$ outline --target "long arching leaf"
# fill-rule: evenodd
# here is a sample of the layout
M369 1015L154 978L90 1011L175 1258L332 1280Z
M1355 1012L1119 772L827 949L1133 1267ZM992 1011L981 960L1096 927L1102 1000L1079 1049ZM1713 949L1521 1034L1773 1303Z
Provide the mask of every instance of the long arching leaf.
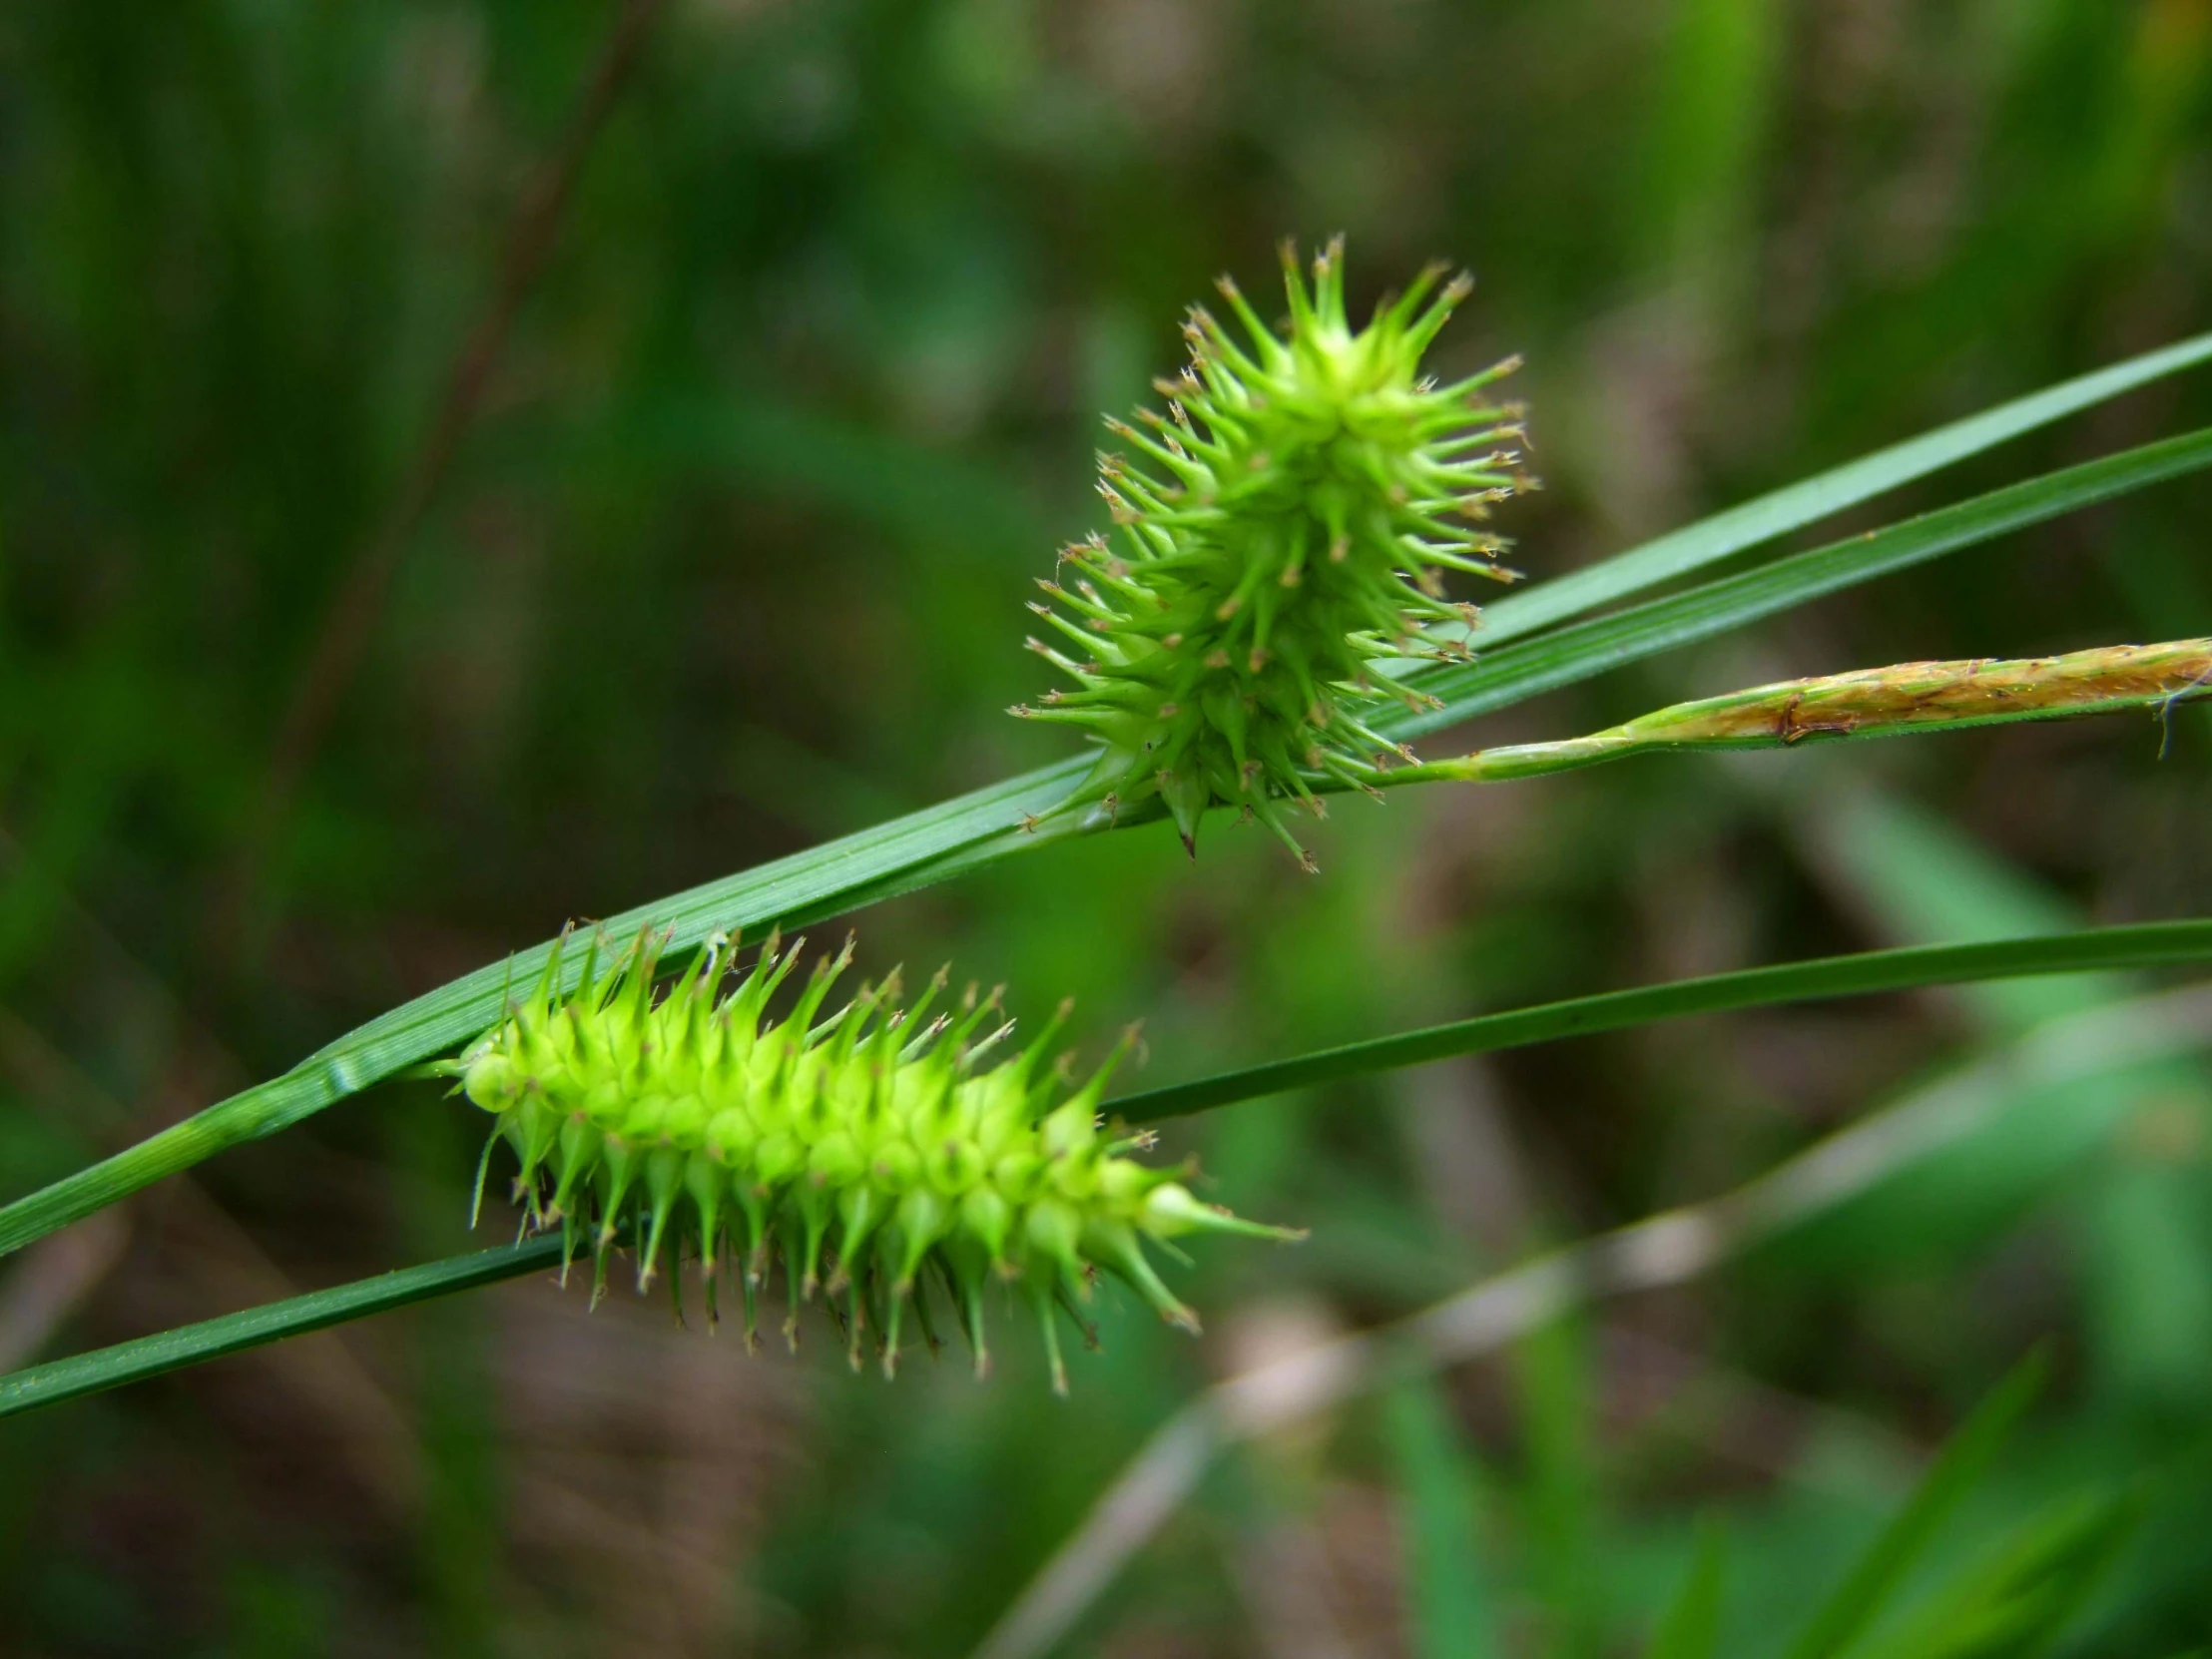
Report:
M1135 1093L1110 1102L1107 1109L1133 1122L1156 1121L1335 1081L1471 1053L1489 1052L1693 1015L1947 984L2060 973L2169 965L2212 958L2212 919L2132 925L2029 938L1878 951L1748 969L1505 1011L1343 1046L1189 1082Z

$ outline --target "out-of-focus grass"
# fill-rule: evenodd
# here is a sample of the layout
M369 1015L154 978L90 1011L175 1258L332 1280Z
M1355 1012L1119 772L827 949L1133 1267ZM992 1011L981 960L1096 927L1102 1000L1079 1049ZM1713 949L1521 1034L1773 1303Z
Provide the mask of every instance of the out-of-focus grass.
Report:
M214 920L306 641L413 454L434 389L483 301L516 182L551 146L612 15L579 2L370 9L29 4L0 31L0 1187L14 1194L523 940L1056 755L997 709L1034 690L1019 605L1058 537L1086 529L1092 421L1174 362L1176 313L1224 266L1259 283L1278 234L1352 233L1355 280L1377 286L1433 254L1471 263L1483 286L1445 341L1445 370L1523 349L1545 493L1512 515L1520 563L1547 573L1993 400L2207 325L2206 13L2192 0L1781 8L1724 0L1645 7L957 3L675 5L599 146L507 358L237 930ZM1934 1064L2050 1008L1920 999L1724 1019L1373 1082L1177 1129L1231 1202L1317 1228L1302 1254L1209 1253L1195 1289L1222 1332L1195 1346L1119 1310L1062 1407L1013 1342L985 1391L947 1366L882 1388L810 1354L794 1365L522 1285L343 1337L339 1370L252 1358L0 1431L0 1627L31 1651L605 1652L960 1652L1146 1435L1284 1298L1353 1322L1396 1313L1525 1248L1725 1187ZM2038 1127L2125 1119L2100 1141L2007 1141L1708 1289L1606 1312L1580 1345L1582 1414L1535 1364L1450 1378L1437 1397L1484 1470L1481 1572L1507 1651L1522 1651L1576 1584L1592 1645L1644 1631L1688 1562L1696 1513L1732 1510L1727 1631L1792 1629L1908 1483L1890 1460L1925 1455L2033 1335L2056 1336L2053 1390L1957 1528L1968 1555L2053 1496L2155 1467L2169 1476L2090 1625L2097 1652L2159 1659L2204 1630L2212 1372L2201 1362L2212 1195L2196 1070L2166 1067L2028 1111ZM1338 809L1310 884L1251 836L1216 836L1196 871L1152 830L1026 859L878 911L866 951L1010 980L1027 1009L1074 992L1093 1037L1136 1015L1179 1071L1600 986L1974 928L1961 864L1865 831L1887 899L1719 771L1658 768ZM1485 740L1558 735L1732 684L1892 659L2022 652L2200 631L2202 483L2184 483L1824 604L1778 628L1504 716ZM239 1304L242 1268L319 1282L453 1247L471 1157L422 1086L354 1103L204 1172L221 1225L149 1194L129 1257L76 1317L74 1340L123 1337ZM2125 726L1761 763L1786 799L1868 776L2096 919L2203 912L2212 895L2202 718L2177 717L2172 750ZM1263 1638L1223 1534L1251 1527L1259 1482L1208 1492L1084 1627L1108 1651L1250 1652ZM1319 1593L1350 1631L1395 1630L1406 1582L1388 1444L1348 1421L1321 1433L1301 1497ZM1969 464L1933 502L2206 420L2206 388L2185 380ZM383 1487L343 1447L399 1431L424 1480Z

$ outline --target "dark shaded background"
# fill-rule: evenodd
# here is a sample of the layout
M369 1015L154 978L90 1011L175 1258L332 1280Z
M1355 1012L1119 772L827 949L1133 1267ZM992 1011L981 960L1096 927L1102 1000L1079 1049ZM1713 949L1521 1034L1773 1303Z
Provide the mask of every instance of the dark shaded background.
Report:
M1177 316L1222 269L1265 290L1277 237L1348 231L1358 296L1447 256L1482 284L1438 349L1446 370L1520 349L1544 493L1511 509L1523 567L1550 574L1870 447L2212 323L2212 7L2203 0L1086 0L292 3L17 0L0 26L0 1189L20 1193L516 944L1001 777L1060 751L1000 711L1039 688L1021 605L1059 539L1088 529L1095 421L1177 360ZM1059 1404L1017 1325L985 1389L954 1364L852 1380L820 1338L796 1363L527 1282L0 1425L0 1652L31 1654L956 1654L972 1643L1154 1425L1212 1375L1447 1293L1534 1246L1715 1193L2022 1023L2114 990L2073 984L1706 1020L1233 1109L1178 1132L1240 1210L1313 1226L1307 1248L1208 1247L1186 1284L1211 1326L1195 1344L1120 1309ZM1735 1518L1737 1625L1755 1638L1837 1571L1961 1410L2038 1336L2052 1336L2059 1380L1976 1526L2078 1483L2162 1472L2155 1513L2091 1626L2096 1653L2158 1659L2212 1626L2212 1073L2179 1064L2023 1104L2020 1135L1941 1162L1698 1291L1624 1304L1441 1385L1471 1465L1486 1591L1510 1652L1620 1653L1680 1564L1695 1513ZM1161 827L1050 851L870 913L862 953L1009 980L1019 1011L1077 994L1088 1041L1143 1015L1161 1079L1485 1007L1902 938L2197 912L2210 902L2206 724L2124 720L1722 765L1675 763L1339 807L1312 882L1254 833L1213 832L1194 872ZM54 1241L0 1278L0 1358L13 1365L464 1247L471 1114L415 1083L383 1087ZM2199 482L2072 518L1487 723L1479 742L1561 734L1731 684L1921 656L2022 653L2212 631ZM1402 1509L1384 1420L1367 1406L1236 1458L1083 1624L1082 1652L1291 1655L1403 1652ZM2202 378L2162 385L1879 503L1848 529L2206 419Z

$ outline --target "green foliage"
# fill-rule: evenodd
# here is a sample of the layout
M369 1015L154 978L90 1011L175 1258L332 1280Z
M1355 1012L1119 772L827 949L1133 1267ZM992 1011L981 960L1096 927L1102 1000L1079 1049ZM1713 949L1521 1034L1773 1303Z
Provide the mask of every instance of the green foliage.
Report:
M2058 1646L2141 1518L2141 1505L2129 1497L2083 1496L2056 1503L2023 1523L1864 1650L1870 1659L2031 1659Z
M1564 1657L1596 1653L1602 1641L1595 1564L1600 1557L1603 1494L1597 1465L1595 1372L1590 1321L1572 1315L1547 1323L1524 1338L1511 1355L1511 1369L1524 1461L1520 1495L1531 1587L1541 1607L1546 1650Z
M2147 445L1992 493L1984 497L1511 647L1471 664L1439 665L1421 680L1423 699L1445 699L1436 710L1378 712L1381 729L1409 737L1448 721L1494 711L1670 649L1685 646L1821 596L2212 463L2212 432ZM666 928L672 947L688 950L720 926L797 925L947 879L1041 842L1036 827L1081 770L1081 762L1065 762L609 918L609 929ZM378 1016L275 1077L85 1170L0 1208L0 1255L242 1140L273 1134L393 1073L467 1039L497 1015L502 990L514 973L538 974L555 946L548 942L476 971ZM1893 461L1896 476L1930 463L1929 452L1906 448ZM1827 504L1824 496L1798 496L1789 510L1811 516ZM2001 424L1981 429L1988 442L2012 429ZM2135 382L2122 376L2101 382L2106 391ZM2166 353L2169 368L2194 358Z
M1997 537L2212 465L2212 431L2204 429L2057 471L1838 542L1489 652L1470 662L1441 665L1419 679L1420 689L1442 700L1440 709L1406 715L1390 730L1416 736L1477 714L1492 712L1667 651L1676 650L1870 581L1975 546Z
M2091 974L2101 969L2198 961L2212 951L2212 921L2175 921L1942 945L1920 945L1768 966L1562 1000L1364 1041L1117 1097L1112 1107L1137 1122L1158 1120L1391 1069L1693 1015L1931 986Z
M1592 1315L1598 1526L1574 1543L1600 1652L1633 1652L1691 1566L1695 1514L1718 1512L1730 1538L1721 1655L1769 1656L1902 1496L1935 1424L2043 1336L2063 1379L1864 1643L1887 1645L1961 1563L2155 1468L2152 1512L2064 1643L2102 1659L2176 1659L2212 1630L2205 1089L2179 1027L2148 1066L2097 1058L2185 964L2103 959L2104 977L1706 1014L1571 1043L1450 1050L1428 1071L1317 1066L1279 1103L1175 1121L1163 1164L1195 1150L1241 1208L1315 1223L1302 1251L1205 1250L1178 1293L1209 1312L1206 1347L1112 1297L1081 1407L916 1367L897 1390L673 1332L660 1308L556 1298L553 1239L401 1281L479 1287L427 1310L366 1273L452 1251L478 1115L401 1078L500 1021L504 958L530 984L560 915L678 926L669 966L735 919L752 935L868 905L871 951L1075 994L1146 1027L1168 1086L1374 1037L1891 943L2046 937L2074 919L2206 915L2206 718L2029 730L1930 745L1646 765L1487 791L1409 791L1297 832L1331 876L1304 882L1263 837L1217 834L1192 873L1153 801L1100 836L1049 814L1090 764L999 711L1040 689L1007 624L1051 545L1089 526L1093 412L1128 409L1172 350L1175 309L1215 270L1262 270L1276 235L1352 231L1351 313L1431 252L1476 269L1484 293L1429 348L1440 381L1520 348L1546 490L1512 511L1535 580L1484 605L1475 671L1579 624L2004 488L2206 423L2205 172L2212 31L2192 0L1785 7L1746 0L1487 7L906 0L675 5L96 6L24 0L0 29L0 1176L2 1261L0 1342L54 1385L354 1318L354 1326L0 1425L0 1631L39 1653L729 1651L965 1653L1206 1380L1260 1357L1288 1307L1322 1332L1396 1320L1550 1240L1699 1204L1964 1074L1987 1128L1799 1249ZM1427 740L1388 702L1365 723L1426 752L1583 734L1760 678L2212 632L2202 471L1896 566L1677 632L1583 635L1541 704L1516 680L1472 685L1483 730ZM1254 1652L1286 1576L1251 1572L1208 1486L1092 1598L1067 1651ZM1313 1505L1238 1519L1303 1532L1296 1574L1359 1652L1384 1648L1409 1585L1382 1523L1389 1469L1317 1419L1296 1435ZM1812 819L1901 874L1912 853L1825 786L1848 775L2064 904L2052 920L1966 918L1960 865L1929 858L1886 904L1801 830ZM1546 1618L1491 1375L1452 1380L1483 1484L1484 1590L1508 1641ZM336 616L366 644L284 812L257 819L299 674ZM651 14L636 72L580 137L610 25ZM518 276L507 228L567 155L577 169ZM456 440L441 392L505 328ZM450 467L410 520L400 510L426 446L452 441ZM371 552L395 573L378 604L350 598ZM390 1155L398 1124L436 1125L420 1161ZM1041 1380L1034 1344L1003 1344L1006 1374ZM1458 665L1384 663L1409 688ZM209 1119L104 1160L225 1096Z
M1829 1219L1828 1252L1852 1234L1849 1257L1864 1267L1915 1243L1968 1249L2055 1192L2067 1192L2064 1227L2074 1243L2091 1310L2085 1331L2093 1373L2114 1396L2147 1407L2188 1399L2212 1363L2212 1215L2205 1211L2201 1173L2186 1159L2139 1155L2097 1156L2116 1130L2195 1138L2212 1129L2212 1077L2201 1058L2181 1057L2022 1097L2002 1122L1908 1175L1870 1203ZM2070 926L2082 918L2064 896L1960 835L1955 829L1879 790L1859 788L1836 797L1805 831L1837 880L1899 937L1989 937L2028 927ZM1975 1024L2005 1036L2030 1031L2043 1022L2118 1002L2143 988L2139 979L2117 972L1979 986L1962 994Z
M1380 711L1383 731L1409 736L1436 724L1491 711L2048 517L2194 469L2212 458L2212 444L2200 433L2092 462L1870 535L1703 586L1423 677L1422 699L1446 698L1433 713ZM549 941L392 1009L273 1078L86 1170L0 1208L0 1255L238 1141L272 1134L478 1032L499 1013L499 998L512 973L538 974L554 947ZM1009 829L1009 820L1031 831L1082 768L1070 761L611 917L609 928L668 927L673 946L691 948L718 926L798 925L975 869L1041 838ZM1492 622L1493 639L1621 598L1799 526L2061 414L2197 362L2212 346L2190 341L2093 374L1799 484L1524 595L1521 612Z
M2212 335L2200 335L2051 386L1794 482L1585 567L1535 584L1484 609L1483 638L1489 646L1524 637L1604 606L1647 593L1982 453L2071 414L2205 361L2212 353ZM1738 0L1711 0L1717 10Z
M1929 1546L1936 1530L1985 1472L2042 1386L2047 1364L2039 1358L2017 1368L1956 1431L1897 1515L1890 1521L1785 1652L1787 1659L1834 1659L1852 1649L1881 1614L1890 1599Z
M1904 1588L1931 1553L1938 1529L1979 1481L2040 1385L2041 1366L2033 1362L2017 1371L1962 1424L1897 1515L1881 1532L1788 1649L1789 1659L1853 1655L1858 1659L2032 1659L2058 1645L2142 1515L2140 1494L2074 1496L2049 1505L1922 1594L1901 1614L1892 1614ZM1724 1592L1722 1535L1712 1526L1702 1532L1694 1561L1645 1652L1647 1659L1713 1659L1719 1654Z
M1710 1522L1700 1529L1693 1565L1663 1613L1645 1652L1645 1659L1717 1659L1727 1560L1725 1532Z
M1485 1581L1483 1541L1479 1533L1476 1497L1479 1472L1452 1420L1444 1398L1431 1380L1413 1379L1397 1384L1383 1398L1383 1421L1402 1504L1400 1516L1408 1600L1417 1659L1483 1659L1497 1652L1491 1594Z

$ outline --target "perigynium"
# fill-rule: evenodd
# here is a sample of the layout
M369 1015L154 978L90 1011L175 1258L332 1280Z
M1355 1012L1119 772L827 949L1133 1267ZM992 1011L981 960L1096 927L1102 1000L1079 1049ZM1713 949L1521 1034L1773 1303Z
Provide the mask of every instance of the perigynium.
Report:
M725 994L735 942L717 933L661 997L652 988L664 936L646 932L602 973L597 936L575 990L559 994L559 948L533 991L445 1069L519 1158L515 1189L529 1227L561 1229L571 1257L587 1247L595 1259L595 1304L617 1243L634 1247L640 1288L690 1254L701 1262L711 1316L726 1258L739 1270L748 1346L755 1341L757 1298L780 1257L791 1305L785 1330L796 1345L800 1305L822 1293L843 1327L855 1368L869 1339L892 1374L908 1307L932 1350L931 1285L946 1298L983 1374L986 1298L994 1283L1012 1287L1035 1309L1043 1328L1056 1389L1066 1389L1055 1311L1092 1337L1084 1310L1100 1270L1122 1279L1169 1322L1195 1332L1197 1318L1161 1281L1144 1248L1199 1230L1278 1239L1301 1235L1244 1221L1195 1197L1177 1170L1148 1167L1130 1156L1153 1138L1104 1130L1098 1108L1110 1076L1137 1040L1132 1026L1103 1064L1079 1084L1046 1057L1070 1010L1066 1003L1028 1044L1009 1054L999 990L966 989L946 1011L931 1014L949 985L942 970L904 1007L896 970L824 1017L823 1006L853 952L820 959L788 1012L772 1017L770 1002L797 965L804 943L775 937Z
M1184 324L1193 359L1178 379L1155 381L1168 407L1106 424L1131 452L1101 454L1099 488L1117 528L1065 549L1037 613L1067 644L1028 643L1075 683L1011 712L1080 726L1101 747L1096 765L1055 814L1086 809L1111 815L1157 794L1194 856L1199 822L1210 806L1231 806L1267 825L1311 870L1315 863L1286 825L1286 806L1323 813L1317 780L1373 790L1374 776L1411 753L1368 724L1379 697L1429 708L1434 701L1379 667L1379 659L1464 658L1477 609L1446 594L1447 573L1514 580L1495 560L1506 544L1481 528L1495 503L1533 485L1521 465L1522 410L1484 395L1515 359L1444 386L1421 375L1421 357L1472 283L1432 266L1356 332L1346 321L1341 238L1313 260L1310 283L1290 244L1283 251L1290 319L1282 335L1267 327L1227 276L1219 283L1243 337L1197 306Z

